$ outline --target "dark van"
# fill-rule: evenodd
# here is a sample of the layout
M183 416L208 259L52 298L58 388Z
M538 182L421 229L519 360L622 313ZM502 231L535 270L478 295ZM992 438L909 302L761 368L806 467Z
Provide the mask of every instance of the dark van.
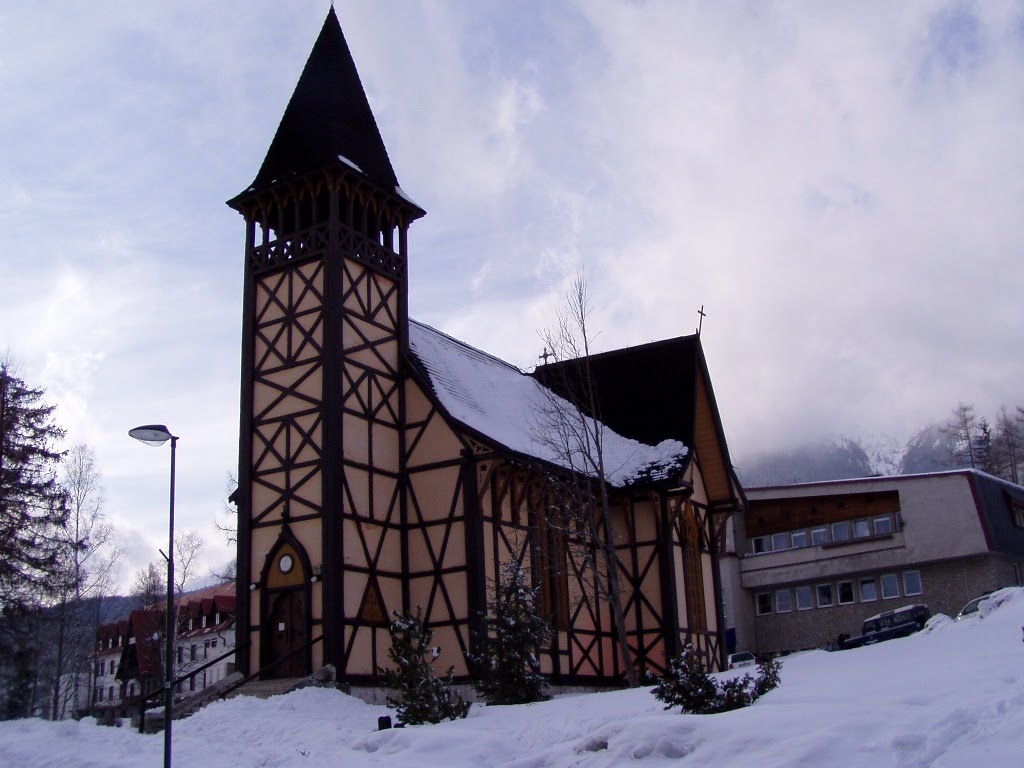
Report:
M909 635L923 628L931 616L930 611L926 605L914 604L878 614L867 619L863 623L861 636L847 639L841 643L841 649L848 649L880 642Z

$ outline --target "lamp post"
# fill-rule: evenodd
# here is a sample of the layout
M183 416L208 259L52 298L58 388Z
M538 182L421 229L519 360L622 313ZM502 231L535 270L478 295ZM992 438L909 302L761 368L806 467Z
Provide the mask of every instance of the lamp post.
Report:
M129 436L151 446L158 447L171 440L168 552L166 556L167 566L166 628L165 633L165 687L164 768L171 768L173 690L172 685L174 677L173 673L175 628L174 591L174 509L175 487L175 465L177 436L172 435L165 425L143 425L129 430Z

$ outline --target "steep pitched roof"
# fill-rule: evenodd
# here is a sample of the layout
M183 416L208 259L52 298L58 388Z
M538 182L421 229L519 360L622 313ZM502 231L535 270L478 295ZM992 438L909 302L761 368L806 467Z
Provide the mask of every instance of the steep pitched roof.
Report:
M699 336L689 335L589 356L589 371L596 402L596 416L620 434L651 445L669 439L677 440L691 447L699 455L708 501L715 504L743 503L743 492L733 469ZM533 375L547 386L574 401L578 399L572 390L580 388L582 360L576 359L536 367Z
M570 403L515 367L423 324L410 320L409 327L410 350L419 371L443 408L451 418L489 442L517 454L592 475L597 473L584 469L589 462L579 451L561 444L557 433L566 427L577 428L580 416ZM681 441L670 439L651 445L624 437L606 426L604 432L605 479L612 485L620 487L669 478L682 468L688 449Z
M695 390L698 365L698 336L685 336L594 355L589 358L590 376L593 383L600 417L610 427L622 434L647 443L654 443L670 438L692 445L694 440ZM564 396L573 398L572 388L581 380L578 371L579 359L538 366L533 375L540 381Z
M247 192L255 191L300 174L341 163L355 167L384 189L391 191L396 189L398 182L333 7L331 7L286 109L261 168Z

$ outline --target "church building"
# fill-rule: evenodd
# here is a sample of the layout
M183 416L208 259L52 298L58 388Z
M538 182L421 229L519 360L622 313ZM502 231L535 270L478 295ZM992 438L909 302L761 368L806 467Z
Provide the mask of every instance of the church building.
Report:
M400 188L333 7L316 41L255 181L228 203L245 221L245 250L238 509L237 645L239 670L267 677L304 676L330 663L347 683L373 685L388 661L390 615L420 609L441 651L436 669L454 667L456 678L471 678L475 633L506 563L518 562L538 588L553 631L550 646L540 649L543 669L555 685L614 684L625 677L616 639L624 631L633 668L657 673L689 641L715 669L726 654L718 558L727 518L744 504L733 470L698 334L541 366L530 374L408 317L408 259L429 259L409 247L410 225L425 214ZM610 530L616 571L609 575L599 554ZM617 582L623 619L617 626L606 594ZM580 435L600 436L600 463ZM583 380L591 396L580 401L571 382Z

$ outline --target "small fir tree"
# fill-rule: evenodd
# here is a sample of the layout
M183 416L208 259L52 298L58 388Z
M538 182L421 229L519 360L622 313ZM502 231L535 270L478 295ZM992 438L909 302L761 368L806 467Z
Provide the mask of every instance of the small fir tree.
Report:
M757 665L758 671L758 676L755 682L755 699L778 687L781 681L780 674L781 665L777 658L766 658L760 660Z
M758 674L756 678L748 674L718 684L707 674L697 653L691 644L687 644L680 655L671 661L665 675L660 679L652 692L657 699L665 704L665 709L681 706L684 713L699 714L710 714L746 707L780 684L779 662L775 660L762 660L758 665Z
M470 705L459 696L452 686L452 667L443 679L435 676L432 667L433 662L439 655L439 648L431 645L432 631L424 625L421 608L415 615L393 613L394 619L390 627L391 645L388 654L395 667L391 670L381 670L385 685L396 690L400 698L388 698L388 703L395 708L401 723L412 725L465 718Z
M714 683L705 671L698 655L692 644L687 643L680 655L671 660L665 674L658 682L653 691L654 696L665 705L665 710L680 705L685 713L703 714L713 712L717 693Z
M476 638L476 652L471 659L479 665L479 678L473 685L482 698L489 704L519 704L545 700L546 682L541 674L537 651L551 641L551 629L546 620L540 615L538 589L529 587L521 565L514 561L506 564L500 583L494 585L494 594L489 604L489 614L483 618L483 630Z

